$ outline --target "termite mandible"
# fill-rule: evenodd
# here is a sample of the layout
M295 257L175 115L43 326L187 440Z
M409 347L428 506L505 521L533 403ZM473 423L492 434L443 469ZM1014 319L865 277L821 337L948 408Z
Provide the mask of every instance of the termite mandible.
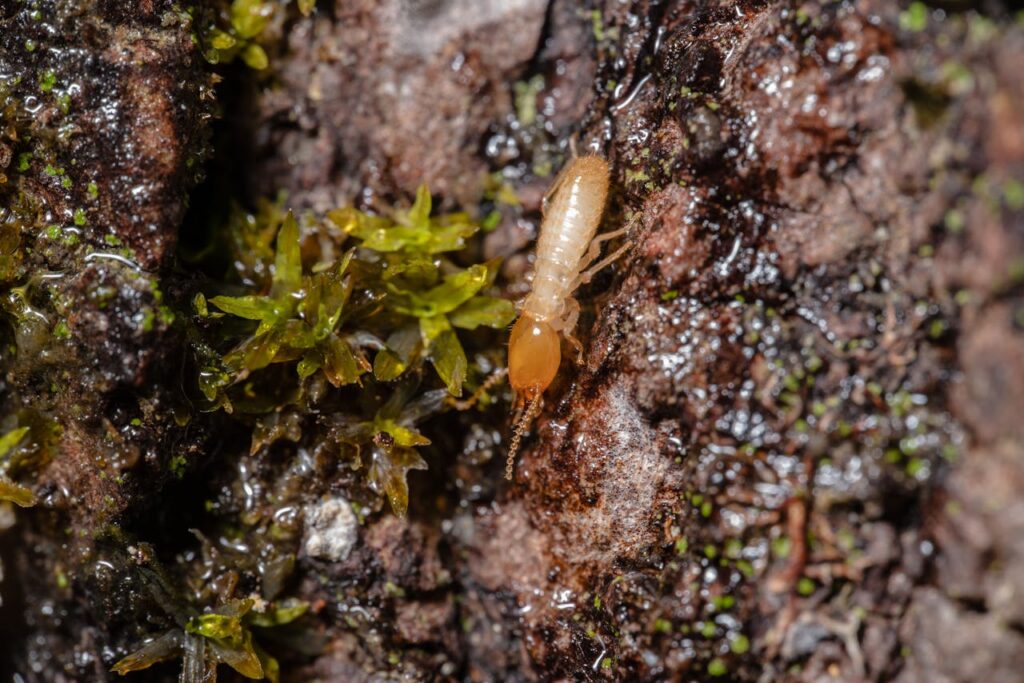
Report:
M580 285L590 281L593 275L617 259L629 245L624 245L603 260L591 265L599 256L602 243L625 233L629 226L595 236L603 214L609 188L609 166L602 157L590 155L572 159L556 178L545 198L531 291L522 304L519 318L511 330L508 355L508 377L516 396L516 411L520 414L514 425L506 466L506 479L512 480L515 458L522 438L541 409L543 393L553 380L561 363L560 334L577 350L577 360L582 359L582 344L572 335L581 309L573 294Z

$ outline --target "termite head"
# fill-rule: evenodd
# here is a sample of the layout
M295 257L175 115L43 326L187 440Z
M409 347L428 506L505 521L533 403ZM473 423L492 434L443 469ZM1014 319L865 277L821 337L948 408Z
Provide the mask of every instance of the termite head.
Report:
M512 480L515 456L524 435L541 408L543 392L553 381L560 364L560 341L557 331L547 322L524 313L514 325L510 338L508 367L510 384L516 393L517 408L521 412L514 427L506 464L506 478Z
M520 401L530 402L538 398L551 383L556 375L560 362L560 342L558 334L548 322L534 318L528 314L523 314L515 324L510 337L508 366L510 383Z

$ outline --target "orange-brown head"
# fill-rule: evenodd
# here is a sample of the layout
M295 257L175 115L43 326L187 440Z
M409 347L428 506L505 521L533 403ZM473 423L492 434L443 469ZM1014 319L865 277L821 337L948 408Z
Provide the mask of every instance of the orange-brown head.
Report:
M514 325L510 337L508 366L510 383L520 400L531 401L539 397L554 379L560 364L560 342L558 334L551 325L524 313Z

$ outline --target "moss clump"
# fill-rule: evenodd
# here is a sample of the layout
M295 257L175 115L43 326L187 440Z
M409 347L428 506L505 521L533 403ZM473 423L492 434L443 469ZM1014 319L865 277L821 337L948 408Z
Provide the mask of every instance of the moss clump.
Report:
M309 15L315 7L315 0L282 0L272 1L250 0L235 0L219 3L219 7L207 13L198 23L200 27L197 35L205 57L211 64L228 63L239 57L247 66L256 70L264 70L270 65L266 49L268 29L273 21L286 13L289 5L296 4L303 15Z
M162 661L182 659L181 681L192 683L216 679L216 666L225 664L249 679L278 681L280 664L261 644L276 637L301 639L312 645L318 638L311 632L312 622L305 618L310 604L295 598L280 596L284 583L294 566L294 555L274 556L266 546L256 553L239 551L228 544L212 542L197 531L193 532L201 544L201 553L175 556L173 567L166 568L156 557L156 550L148 544L132 540L121 529L112 529L98 541L107 562L124 570L121 582L138 596L153 603L152 623L163 623L164 629L133 652L116 661L111 670L122 675L146 669ZM231 529L223 528L217 531L232 535Z
M262 605L260 611L254 611L255 601L234 599L219 609L189 618L182 627L173 628L150 641L134 652L118 661L112 668L114 672L123 675L148 668L156 663L177 658L182 658L182 681L189 683L210 680L209 673L219 664L225 664L247 678L258 680L269 680L275 683L279 680L280 666L276 659L260 646L254 638L254 631L290 624L308 611L308 604L300 601L285 601L279 604Z
M50 420L35 411L24 410L11 414L0 426L0 502L14 503L20 507L30 507L36 504L36 494L21 480L26 479L45 464L51 455L54 442L58 434L58 427Z
M366 465L366 480L374 492L386 495L395 513L404 514L408 504L405 472L426 467L416 449L431 442L414 428L417 422L445 407L445 395L460 396L472 370L460 335L481 327L501 329L515 317L512 302L487 294L497 273L496 261L460 266L455 258L478 228L465 213L431 217L431 197L426 188L419 188L414 206L385 217L346 208L330 212L325 219L306 218L303 224L273 205L264 204L258 214L233 219L226 234L237 285L222 285L223 294L196 297L198 386L208 410L222 409L254 420L252 454L282 437L296 442L313 427L314 443L330 442L356 469Z

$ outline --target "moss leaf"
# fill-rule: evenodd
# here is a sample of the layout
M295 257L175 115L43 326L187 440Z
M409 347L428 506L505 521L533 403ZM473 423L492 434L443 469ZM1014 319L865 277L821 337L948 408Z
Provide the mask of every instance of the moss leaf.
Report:
M429 219L431 204L429 191L424 186L417 191L417 198L412 208L396 222L381 217L369 215L350 208L336 210L328 213L328 217L345 232L362 241L363 247L384 253L403 251L409 254L434 254L461 249L465 244L465 238L475 233L478 229L465 214L455 214Z
M110 670L122 676L131 672L143 670L157 663L172 659L182 654L182 643L183 633L178 629L174 629L147 643L137 650L115 663Z
M276 658L269 654L257 644L255 647L255 651L259 659L264 676L264 678L272 683L279 683L280 679L280 665Z
M241 621L241 615L233 614L209 613L192 618L186 625L186 631L191 634L200 635L206 638L240 640L243 635L243 627Z
M249 43L241 53L242 60L251 68L257 70L263 70L267 68L269 64L269 59L264 49L259 45L255 43Z
M20 507L26 508L34 506L37 503L35 494L29 489L0 476L0 501L9 501Z
M300 245L300 231L296 220L290 211L285 218L277 237L273 281L271 296L277 298L293 296L302 288L302 267Z
M215 28L209 35L210 45L217 50L228 50L232 48L237 44L237 40L227 32Z
M445 384L450 394L458 397L462 392L462 385L465 380L468 365L466 356L462 346L453 330L449 329L440 333L432 342L430 348L430 359L440 377Z
M468 222L452 222L437 226L432 231L426 249L429 253L434 254L459 250L464 247L466 238L474 234L478 227Z
M387 339L386 348L380 351L374 359L373 371L376 378L382 381L391 381L400 376L407 368L417 350L420 343L421 333L416 325L406 325L393 332Z
M250 612L248 619L250 624L257 627L268 628L289 624L307 612L309 608L309 603L297 599L291 598L282 601L262 613Z
M406 447L429 445L432 442L421 434L413 429L400 425L396 421L388 419L374 421L374 427L377 432L386 432L392 439L397 446Z
M238 642L233 642L214 639L209 639L207 644L217 662L226 664L245 677L257 680L265 678L264 670L259 657L256 653L253 645L251 633L246 629Z
M265 28L273 12L273 4L269 2L263 2L259 0L234 0L231 5L230 16L232 28L239 36L248 39L258 36Z
M324 372L331 384L337 387L358 382L362 373L368 369L364 364L359 362L346 341L332 334L321 347L323 351L325 362L323 368Z
M378 493L383 492L387 497L394 513L400 517L405 517L408 507L408 487L406 479L407 472L411 469L427 469L427 464L415 449L400 447L388 448L374 447L368 471L368 479L371 486Z
M296 367L297 372L300 379L304 379L311 376L323 366L323 360L318 351L310 351L300 360Z
M244 341L224 357L225 364L232 368L251 370L257 370L265 367L273 361L280 347L279 335L272 332L268 334L254 336Z
M27 426L11 430L4 434L0 439L0 458L5 457L11 449L15 447L31 429Z
M428 188L425 184L418 187L415 201L408 214L408 224L415 229L429 232L430 226L429 218L432 206L432 199Z
M488 271L485 265L476 265L464 270L447 276L441 284L425 292L405 291L394 285L388 287L396 295L393 306L397 312L421 318L430 317L448 313L453 311L474 296L487 282Z
M260 320L271 318L277 315L278 307L272 299L262 296L249 295L236 297L222 296L213 297L209 302L228 314L245 319Z
M373 368L374 377L381 381L392 381L401 375L407 367L406 362L396 353L389 349L385 348L378 353L374 359Z
M478 296L471 299L454 311L448 317L449 321L453 326L465 329L473 329L482 325L496 329L500 329L510 324L515 316L515 307L511 301L496 297Z

